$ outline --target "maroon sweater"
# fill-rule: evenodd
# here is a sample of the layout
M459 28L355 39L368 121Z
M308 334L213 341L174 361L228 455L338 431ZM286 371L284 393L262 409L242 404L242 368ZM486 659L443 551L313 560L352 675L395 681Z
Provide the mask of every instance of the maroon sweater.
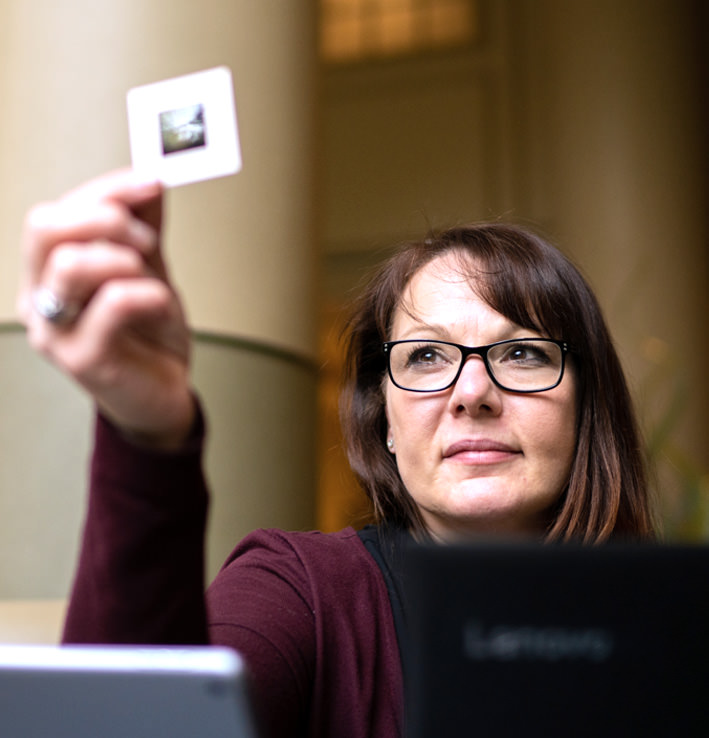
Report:
M201 467L202 431L180 454L161 454L140 449L122 439L104 419L98 419L92 468L89 503L80 559L65 627L64 642L83 643L215 644L234 647L245 657L251 672L257 713L269 738L304 736L338 738L393 738L402 734L402 673L392 611L383 574L352 528L328 535L317 532L291 533L275 530L255 532L240 542L204 596L203 553L207 493Z

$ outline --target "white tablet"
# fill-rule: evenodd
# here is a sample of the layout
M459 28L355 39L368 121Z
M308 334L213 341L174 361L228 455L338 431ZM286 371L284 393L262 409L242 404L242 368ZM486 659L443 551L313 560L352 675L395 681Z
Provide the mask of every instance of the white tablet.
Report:
M155 738L162 736L173 738L256 738L257 734L249 700L246 670L243 660L233 650L216 647L25 646L0 646L0 734L5 738L30 738L96 736L103 738Z

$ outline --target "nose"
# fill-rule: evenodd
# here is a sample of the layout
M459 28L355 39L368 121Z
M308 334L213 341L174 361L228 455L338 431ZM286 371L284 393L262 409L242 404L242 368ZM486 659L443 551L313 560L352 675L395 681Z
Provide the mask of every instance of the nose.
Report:
M465 361L451 394L451 401L457 410L461 408L473 414L486 409L492 412L498 412L501 405L501 391L494 383L488 372L482 357L475 355L470 355Z

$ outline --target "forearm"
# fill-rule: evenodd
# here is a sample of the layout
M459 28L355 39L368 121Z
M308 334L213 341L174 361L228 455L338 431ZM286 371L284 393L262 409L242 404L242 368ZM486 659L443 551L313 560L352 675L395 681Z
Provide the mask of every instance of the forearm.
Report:
M201 416L185 448L175 453L161 453L138 447L120 436L114 427L101 417L97 419L95 447L91 465L89 501L79 561L63 636L65 642L182 644L207 643L204 600L204 534L207 503L207 493L201 466L203 423Z

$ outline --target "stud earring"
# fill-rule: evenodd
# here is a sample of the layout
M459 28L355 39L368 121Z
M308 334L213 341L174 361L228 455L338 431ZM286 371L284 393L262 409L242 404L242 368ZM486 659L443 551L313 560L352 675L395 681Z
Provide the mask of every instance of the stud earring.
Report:
M394 447L394 442L393 438L389 438L387 441L387 446L389 450L392 450Z

